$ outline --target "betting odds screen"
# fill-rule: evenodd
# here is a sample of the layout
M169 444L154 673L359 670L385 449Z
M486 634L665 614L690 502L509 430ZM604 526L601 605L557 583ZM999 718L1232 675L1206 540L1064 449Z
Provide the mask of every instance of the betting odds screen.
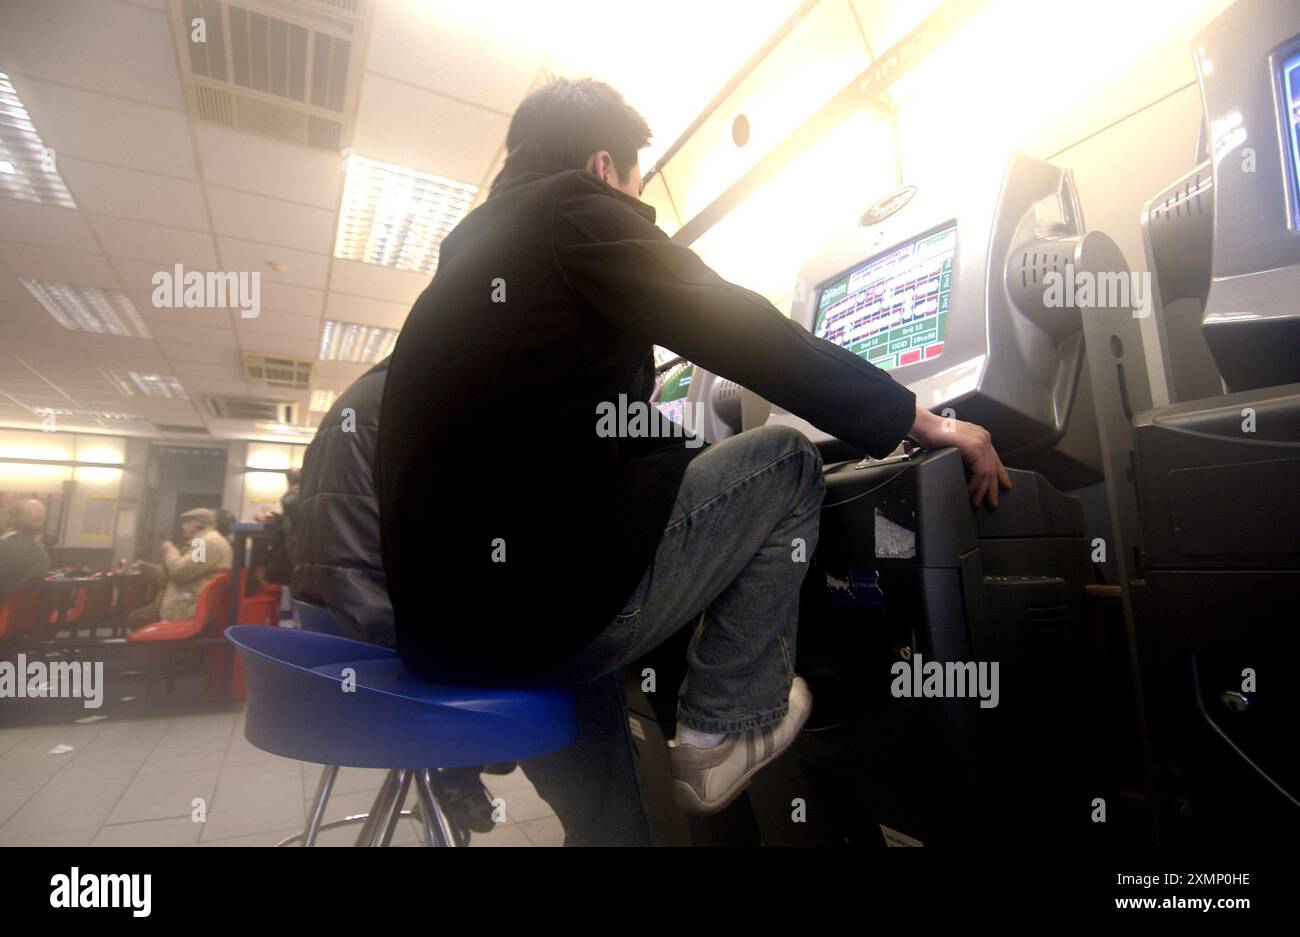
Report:
M921 237L867 262L825 285L819 294L814 335L834 342L885 370L935 358L943 351L957 229L954 225Z
M693 374L693 368L688 362L682 362L670 370L664 377L661 391L655 404L663 414L674 422L685 425L685 406Z

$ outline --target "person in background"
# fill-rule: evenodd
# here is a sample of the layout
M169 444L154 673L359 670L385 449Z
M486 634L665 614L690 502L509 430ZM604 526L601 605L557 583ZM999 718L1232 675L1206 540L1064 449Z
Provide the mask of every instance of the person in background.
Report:
M296 560L298 533L301 516L301 470L292 468L286 471L287 489L281 500L282 512L270 512L264 520L271 526L273 533L264 568L264 574L267 582L286 586L290 585Z
M223 508L216 509L216 528L221 535L233 546L232 531L236 518L233 513Z
M349 638L390 648L395 646L394 616L380 554L379 515L371 464L377 445L380 404L388 367L388 358L371 368L340 395L322 421L304 457L303 469L283 502L286 540L293 536L289 552L294 562L290 589L295 598L327 609L339 633ZM478 766L441 771L445 804L464 830L486 833L494 827L492 803L480 780Z
M288 487L281 500L283 521L282 521L288 553L291 562L295 562L301 512L301 484L302 470L294 468L286 472Z
M38 538L45 524L46 509L40 501L30 499L17 502L9 507L5 532L0 537L0 604L4 603L12 594L41 580L49 569L49 558Z
M299 520L290 590L296 598L328 609L340 635L389 648L395 645L393 612L379 550L378 513L371 464L377 441L379 409L388 363L387 358L370 369L340 395L321 422L305 454L296 505Z
M160 620L185 620L193 617L199 594L204 586L222 572L231 569L232 551L229 543L216 528L216 511L205 508L196 508L183 513L180 518L183 545L179 548L169 540L162 543L163 564L141 563L142 567L150 570L162 591L156 601L132 611L127 618L127 629L131 631Z

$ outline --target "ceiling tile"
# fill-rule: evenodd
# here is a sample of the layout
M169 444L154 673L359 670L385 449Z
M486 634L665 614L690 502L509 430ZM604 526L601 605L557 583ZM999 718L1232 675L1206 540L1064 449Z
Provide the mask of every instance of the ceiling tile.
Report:
M56 151L56 161L65 156L81 157L126 167L193 179L197 175L186 112L131 101L22 76L15 76L14 83L41 138Z
M430 281L430 277L423 273L397 269L377 264L371 264L333 258L330 276L330 287L332 291L402 303L411 306Z
M393 303L331 292L327 300L325 318L338 321L391 328L400 328L410 311L410 305L399 303Z
M39 328L46 327L54 321L49 313L38 304L29 305L13 305L0 301L0 326L7 327L13 325L20 325Z
M83 211L205 232L209 226L199 183L66 156L56 163L77 204Z
M109 218L87 214L88 219L110 257L158 264L157 270L172 274L174 264L181 264L189 270L205 271L218 269L218 263L212 236L208 234L134 221Z
M165 346L169 342L196 342L213 347L236 347L234 332L230 326L228 319L224 322L209 314L217 310L192 310L196 315L194 322L190 323L156 320L149 323L149 328L159 343Z
M159 346L176 369L176 375L184 379L184 362L194 362L238 368L242 368L241 359L233 343L229 346L215 346L174 341L159 341Z
M4 0L4 28L0 30L0 59L6 72L29 75L162 106L184 109L184 101L166 15L126 4L99 0Z
M196 121L194 128L204 179L215 185L307 204L333 211L338 207L343 177L343 155L288 144Z
M269 311L264 309L261 316L255 319L237 320L235 327L243 346L248 347L255 336L264 335L277 335L315 340L319 339L322 322L320 316L304 316L278 311Z
M390 0L377 6L371 34L367 69L508 114L523 98L550 51L552 33L557 27L557 18L550 4L493 0L466 3L461 0Z
M189 377L182 383L191 398L210 396L221 396L238 397L249 396L252 392L252 386L246 382L233 380L219 380L194 377Z
M220 236L218 243L222 261L225 269L239 271L260 272L263 292L268 283L274 282L318 289L325 287L329 269L330 258L324 255ZM270 268L273 262L283 265L284 269L279 271ZM267 307L264 292L261 306Z
M165 330L169 327L182 329L196 327L223 330L233 327L237 314L231 309L222 309L155 307L148 305L141 307L140 303L133 298L151 332L158 338L158 333L152 328L156 324L161 324ZM149 304L149 297L144 297L145 304Z
M167 269L164 265L128 260L118 257L110 257L110 264L117 274L124 290L128 294L138 310L147 317L154 310L152 296L156 288L152 281L153 277L161 270Z
M269 244L278 245L326 255L331 254L336 225L336 212L213 186L208 186L209 201L217 234Z
M238 362L214 363L187 360L179 363L175 375L182 380L182 384L189 390L191 381L233 383L243 383L244 374L241 366Z
M134 337L75 332L69 334L80 348L98 357L130 356L130 360L142 362L162 359L155 340Z
M30 293L19 281L16 277L0 274L0 303L7 301L34 300Z
M70 369L66 366L43 366L37 368L43 378L65 393L75 398L85 394L104 395L119 398L123 396L115 387L98 369L92 368Z
M310 359L315 357L319 349L318 338L301 338L259 333L243 333L240 338L243 349L248 352L287 356Z
M506 133L509 118L367 72L364 77L353 145L355 151L367 157L429 172L473 185L487 172Z
M120 283L108 261L100 254L0 242L0 259L9 273L15 276L112 289L121 289Z
M92 252L99 251L94 238L79 212L72 209L6 198L0 201L0 240Z
M310 289L267 281L263 281L261 289L262 293L262 308L277 310L303 315L310 315L319 317L323 309L325 294L323 290Z
M368 371L371 366L344 362L329 362L317 361L314 368L313 387L341 391L348 387Z

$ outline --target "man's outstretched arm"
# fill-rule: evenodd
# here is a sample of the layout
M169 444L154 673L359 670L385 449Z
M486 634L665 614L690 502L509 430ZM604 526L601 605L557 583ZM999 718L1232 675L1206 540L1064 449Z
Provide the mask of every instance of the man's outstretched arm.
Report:
M955 446L961 453L971 475L969 486L972 500L996 506L998 488L1011 486L987 432L975 424L941 418L916 405L914 394L883 371L837 345L817 338L786 317L762 296L722 279L691 250L670 241L663 232L627 206L594 189L560 200L556 233L556 252L562 275L593 311L629 332L677 352L698 365L733 380L834 435L881 458L908 435L928 447Z

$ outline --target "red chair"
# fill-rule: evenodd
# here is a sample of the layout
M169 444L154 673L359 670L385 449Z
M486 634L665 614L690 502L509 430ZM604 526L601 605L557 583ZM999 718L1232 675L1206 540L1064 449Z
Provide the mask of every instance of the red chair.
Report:
M78 622L85 614L87 602L87 591L85 586L78 584L71 594L72 598L68 601L68 593L59 589L55 606L49 613L47 622L51 627L58 623L61 609L63 613L62 628L67 628Z
M28 588L12 593L0 608L0 640L15 640L29 636L35 630L38 619L38 611L40 603L40 591L36 588Z
M185 620L164 620L148 624L132 632L127 639L130 643L150 645L156 648L149 680L149 695L153 694L159 675L165 674L169 693L174 685L174 658L179 649L200 646L207 647L226 644L222 631L228 623L230 595L230 575L228 571L219 574L203 586L198 597L193 617Z
M135 576L126 579L121 585L111 624L113 633L119 635L125 632L126 619L130 612L149 603L153 599L154 583L150 577Z
M233 701L243 700L246 696L242 663L238 655L229 655L227 646L209 648L206 654L207 669L203 692L204 700L218 703L228 691L228 698ZM267 585L260 591L250 596L244 595L242 589L237 615L237 625L279 626L281 588L276 585ZM240 577L246 581L246 575Z

